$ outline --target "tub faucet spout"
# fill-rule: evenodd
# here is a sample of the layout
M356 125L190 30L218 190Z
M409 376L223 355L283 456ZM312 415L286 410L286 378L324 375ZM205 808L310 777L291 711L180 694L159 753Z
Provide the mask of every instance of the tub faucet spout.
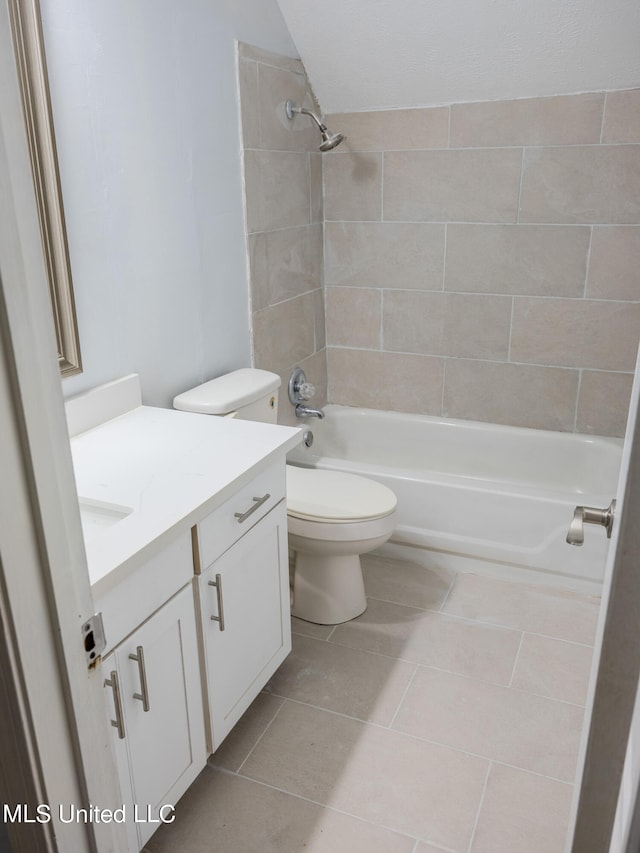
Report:
M304 406L301 402L295 408L295 413L298 418L315 417L319 419L323 419L325 417L325 413L321 409Z

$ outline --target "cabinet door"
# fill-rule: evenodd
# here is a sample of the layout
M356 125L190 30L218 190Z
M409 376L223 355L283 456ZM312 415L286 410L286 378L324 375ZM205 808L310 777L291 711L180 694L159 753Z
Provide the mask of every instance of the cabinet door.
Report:
M106 695L106 702L105 707L107 716L113 727L113 738L112 743L120 785L123 806L125 814L125 826L128 844L127 853L137 853L140 849L141 845L139 840L137 827L134 820L134 797L131 778L126 724L122 691L122 674L119 667L120 659L115 650L102 660L102 665Z
M157 827L159 811L163 805L174 805L206 763L203 710L196 635L193 591L190 584L166 604L115 650L119 678L131 791L134 807L133 815L127 814L127 825L132 817L137 827L139 847L143 845Z
M212 731L213 749L216 749L291 649L289 580L286 517L286 507L283 501L216 561L200 577L200 590Z

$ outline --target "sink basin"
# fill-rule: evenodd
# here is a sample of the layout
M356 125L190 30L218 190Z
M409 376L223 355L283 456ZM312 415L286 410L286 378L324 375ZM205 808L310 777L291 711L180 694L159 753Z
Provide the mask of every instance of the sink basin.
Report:
M82 528L85 541L93 537L121 521L133 512L133 508L125 506L79 497L79 502Z

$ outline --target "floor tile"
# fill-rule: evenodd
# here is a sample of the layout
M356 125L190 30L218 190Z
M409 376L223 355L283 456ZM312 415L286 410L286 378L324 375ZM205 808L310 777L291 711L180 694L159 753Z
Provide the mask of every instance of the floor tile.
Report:
M552 698L581 705L586 703L593 653L592 647L567 642L537 635L525 634L516 667L512 683L513 687Z
M393 724L393 728L433 741L501 762L566 781L573 781L584 713L582 708L515 690L422 667L412 682Z
M209 761L209 765L177 805L176 823L160 828L144 849L152 853L343 853L563 853L583 710L599 604L596 598L472 575L441 575L411 563L366 554L362 561L370 605L362 617L339 626L318 626L293 618L293 652L236 726Z
M237 771L249 753L272 720L282 704L284 700L265 693L260 693L209 760L212 765L232 771Z
M572 786L501 765L492 765L470 853L497 853L503 851L510 853L563 853L572 799Z
M415 843L413 839L322 807L238 776L207 767L177 805L175 823L161 827L144 848L149 853L261 853L335 853L339 851L364 851L368 853L411 853Z
M459 574L443 608L443 612L481 621L585 644L593 644L599 612L599 598L573 592L508 582L471 574Z
M291 621L292 632L298 634L313 637L319 639L327 639L333 631L335 626L331 625L322 625L309 622L292 616Z
M338 626L331 636L330 642L400 658L420 664L426 665L507 685L510 681L522 634L516 631L470 621L438 613L371 599L366 612L356 619Z
M416 669L412 664L302 636L293 636L293 651L278 670L266 687L269 692L361 719L388 726Z
M288 701L242 768L242 774L252 778L432 843L460 851L467 851L488 768L487 761L440 746L415 739L394 731Z
M373 555L363 555L362 560L365 589L368 597L426 609L438 610L446 597L454 578L454 573L449 572L437 573L417 564Z

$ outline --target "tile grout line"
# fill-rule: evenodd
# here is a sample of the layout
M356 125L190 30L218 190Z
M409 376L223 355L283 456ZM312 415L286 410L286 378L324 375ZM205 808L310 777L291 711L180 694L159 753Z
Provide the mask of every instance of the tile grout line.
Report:
M447 602L455 582L455 578L437 610L430 607L418 607L414 604L406 604L386 598L379 598L368 594L367 599L385 604L391 604L396 607L405 607L410 610L417 610L423 613L430 613L439 614L448 618L471 624L478 625L487 628L495 628L505 631L511 631L518 633L530 634L535 637L542 637L546 639L590 649L594 649L594 643L581 640L573 640L543 631L530 628L523 628L503 622L493 622L462 615L458 613L452 613L442 609ZM292 629L292 633L298 636L316 640L323 638L301 633ZM329 641L340 625L334 625L332 631L325 639ZM330 641L338 645L346 645L343 643L337 643L335 639ZM383 657L393 657L390 655L383 655ZM374 654L381 654L379 651Z
M525 156L526 147L524 145L521 150L521 155L520 176L518 194L516 214L516 219L514 224L518 225L522 224L520 218L521 212L522 192L524 176Z
M388 599L379 598L368 594L367 599L378 602L420 611L420 612L438 614L462 622L475 624L485 627L493 627L498 629L512 631L517 633L521 632L570 644L593 649L595 643L575 640L538 630L511 625L501 622L486 621L463 615L449 612L442 609L447 602L451 589L450 587L438 609L420 607ZM292 631L300 636L311 636L297 631ZM326 640L330 639L338 625L336 625ZM310 637L315 640L321 638ZM576 593L582 596L584 593ZM588 594L587 597L595 597ZM451 586L455 583L455 578Z
M515 302L516 298L515 294L511 294L511 308L509 326L509 337L507 347L506 363L511 364L513 363L511 359L512 340L513 332L513 325L515 309Z
M564 142L544 143L529 141L522 141L509 144L460 145L453 147L440 146L422 147L386 147L382 144L372 147L362 147L333 154L333 158L345 158L370 154L381 154L390 153L403 155L477 151L511 151L527 149L559 149L563 150L580 149L597 149L604 146L611 148L630 148L640 146L640 141L601 142L597 140L592 142L580 142L568 143ZM263 150L269 153L297 153L297 149L293 148L264 148L247 150ZM636 85L633 89L638 89Z
M354 225L380 224L380 223L396 225L400 224L421 225L443 225L448 224L474 226L507 226L520 225L524 227L539 228L558 228L581 229L587 228L592 225L611 229L616 228L632 230L638 228L638 223L632 222L622 222L618 223L606 221L590 222L559 221L553 220L538 222L527 222L517 223L509 220L475 219L402 219L355 219L334 217L336 218L327 218L327 223ZM262 231L274 231L301 228L305 225L294 224L265 229L258 229L248 233L258 233ZM263 149L252 149L257 151Z
M513 686L513 682L518 664L524 640L525 632L522 630L519 644L516 653L509 682L507 686L511 689Z
M417 664L398 702L397 706L387 727L387 728L392 729L406 697L411 688L419 670L419 666Z
M515 629L499 629L503 630L509 630L522 635L520 641L509 682L472 675L455 670L442 667L432 663L426 663L365 648L348 645L347 643L330 640L331 646L378 658L404 664L469 680L493 687L512 690L516 692L562 704L580 708L585 708L584 704L558 698L544 693L517 687L513 687L512 682L519 656L525 633L543 637L546 635L535 635L531 632L519 631ZM317 638L302 634L295 634L306 639L321 643L330 642L321 638ZM271 695L294 701L302 701L273 691ZM305 703L322 710L331 710L327 707ZM588 649L592 647L576 643L571 644ZM492 627L483 623L470 623ZM367 720L360 720L364 722L371 722ZM415 672L411 680L416 676ZM353 719L361 719L354 716ZM472 621L461 619L461 621ZM567 642L561 640L557 642Z
M590 269L593 240L595 225L589 225L589 240L587 250L585 270L585 278L582 297L584 300L588 299L588 286Z
M512 686L511 682L515 669L515 663L509 683L441 667L431 663L425 663L402 657L398 657L369 649L359 648L335 641L331 641L330 645L339 648L374 657L409 665L414 667L440 673L495 688L514 691L520 694L537 697L553 703L584 709L585 705L531 690ZM341 714L362 722L372 722L371 720L367 720L337 711L273 691L270 695L307 705L323 710ZM513 632L522 634L516 658L517 662L524 635L531 632ZM321 643L328 642L321 639L310 637L306 635L297 635ZM411 678L412 682L417 673L414 673Z
M449 587L437 611L435 612L444 613L444 608L449 599L455 585L458 575L454 574Z
M384 213L384 183L385 161L385 152L383 149L380 153L380 213L379 222L385 222Z
M269 730L285 705L288 700L287 697L280 697L285 699L278 708L270 721L249 751L235 773L235 775L241 775L241 771L244 766L258 745Z
M247 775L241 775L239 778L291 797L317 806L322 809L349 817L358 821L363 824L388 831L404 838L408 838L420 843L421 839L413 835L384 824L375 823L368 819L354 813L336 807L327 803L296 793L263 780L257 779ZM219 768L212 768L216 770Z
M325 713L404 738L421 743L425 743L457 754L503 766L538 777L566 785L573 786L575 780L564 779L525 767L507 762L484 754L478 753L440 741L423 737L397 728L393 728L374 721L366 720L351 716L346 713L325 708L301 700L277 696L291 703ZM252 777L241 774L239 769L236 773L229 771L234 775L240 775L244 778L252 779Z
M489 759L489 764L486 772L484 784L480 798L475 820L467 850L467 853L471 853L480 817L488 784L489 776L493 765L493 761Z
M600 130L599 144L602 145L603 144L605 126L606 114L608 102L608 92L604 92L604 97L602 109L601 125Z
M448 231L449 223L444 223L444 230L443 259L442 282L442 293L446 293L446 278L448 238ZM440 405L440 416L445 418L445 402L446 386L447 360L443 357L442 364L442 381ZM450 138L451 108L449 110L449 140Z

